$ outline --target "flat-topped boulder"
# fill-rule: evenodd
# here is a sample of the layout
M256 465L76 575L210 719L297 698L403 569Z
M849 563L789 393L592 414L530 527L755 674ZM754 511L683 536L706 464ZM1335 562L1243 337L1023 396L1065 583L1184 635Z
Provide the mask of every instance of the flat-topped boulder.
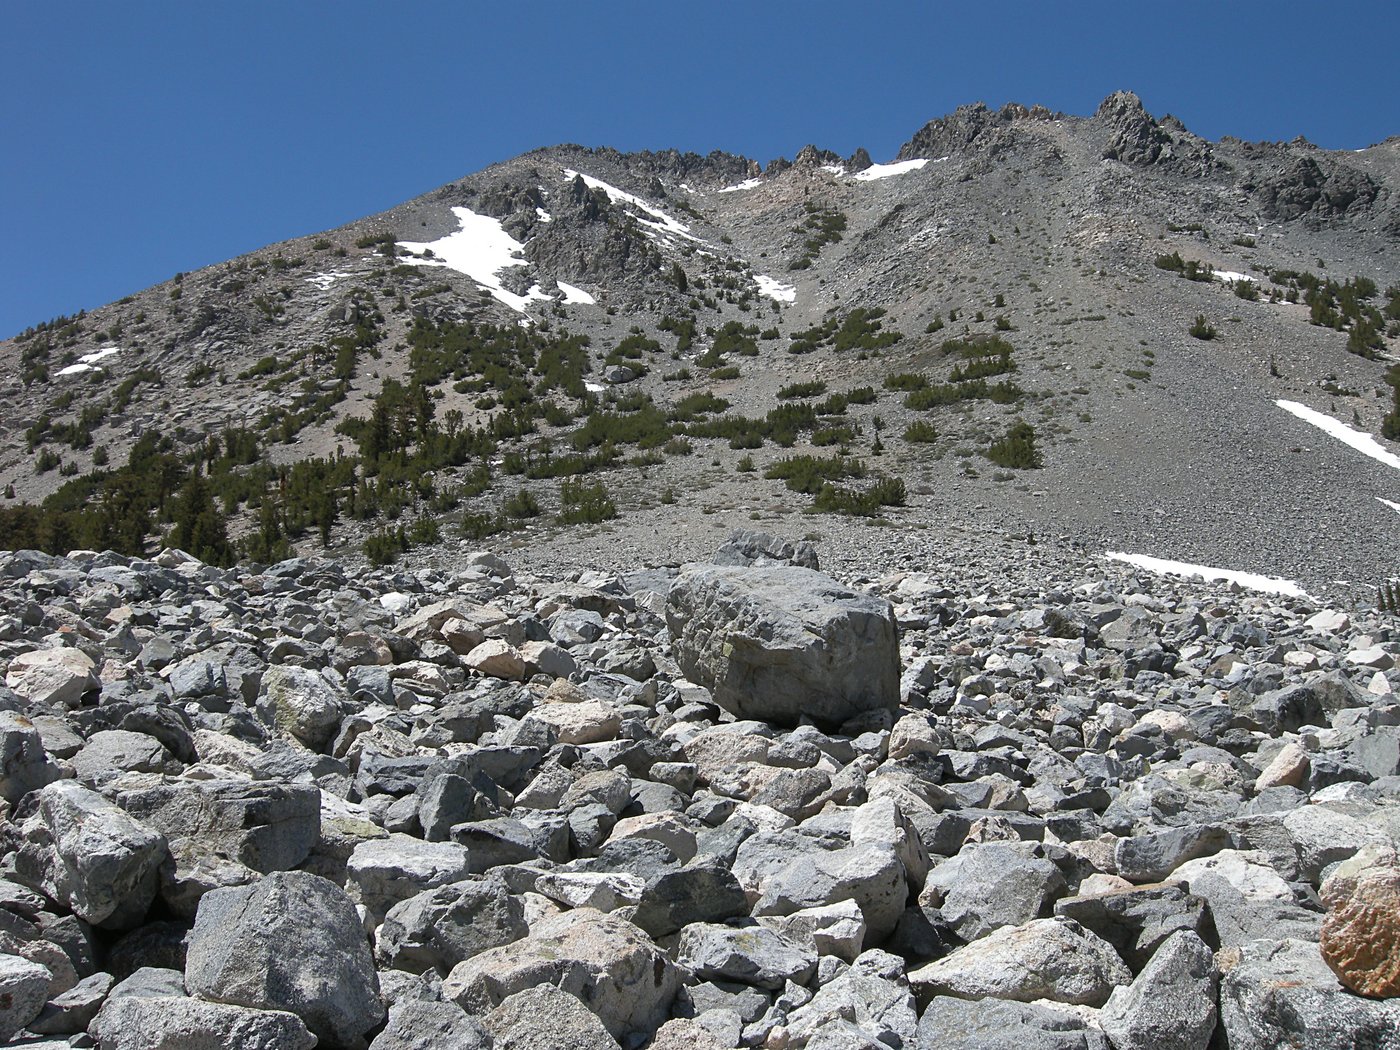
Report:
M755 718L790 726L806 719L832 728L872 711L896 712L899 702L898 630L892 605L884 599L855 591L816 571L794 566L706 566L689 567L668 591L666 615L678 663L689 679L710 688L716 703L741 718Z

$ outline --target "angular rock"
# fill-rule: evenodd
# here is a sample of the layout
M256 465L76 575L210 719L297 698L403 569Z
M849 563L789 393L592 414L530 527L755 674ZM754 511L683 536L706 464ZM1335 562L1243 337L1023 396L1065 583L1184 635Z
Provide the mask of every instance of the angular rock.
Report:
M786 859L767 882L753 910L753 915L786 915L801 910L853 900L859 905L869 928L869 939L877 944L893 931L904 913L908 891L903 865L892 851L852 847Z
M319 1044L299 1017L289 1012L258 1010L182 997L129 995L108 1000L88 1029L103 1050L287 1050L309 1050Z
M641 895L641 902L633 917L635 923L653 937L665 936L693 923L716 923L747 913L748 899L730 867L717 862L700 860L677 871L662 872L648 881Z
M734 981L768 989L781 989L789 980L804 985L814 976L817 960L816 953L786 940L776 932L763 926L728 926L697 922L682 929L677 949L677 961L703 980Z
M299 1016L313 1034L333 1045L362 1045L365 1034L385 1017L370 949L353 903L340 888L318 876L300 872L278 872L265 877L253 886L214 890L202 898L187 954L186 985L192 994L206 1000L261 1009L286 1010Z
M1139 971L1144 967L1162 943L1177 932L1186 931L1199 935L1206 931L1208 919L1204 900L1174 885L1128 887L1109 893L1062 898L1055 903L1054 914L1075 920L1111 944L1133 971Z
M1212 951L1192 932L1181 931L1167 939L1130 986L1115 988L1099 1015L1100 1026L1117 1050L1193 1050L1208 1046L1217 1022L1217 982Z
M919 905L937 907L941 916L964 941L971 941L1003 926L1019 925L1041 916L1051 900L1064 891L1064 877L1052 862L1029 855L1025 850L1004 843L967 844L959 854L930 871Z
M526 678L527 668L525 658L514 646L502 639L488 639L473 648L462 659L464 665L488 677L517 681L522 681Z
M13 805L31 791L37 790L61 778L63 772L48 756L39 729L25 715L12 711L0 711L0 798Z
M813 570L798 568L693 567L683 572L667 594L667 623L675 643L676 659L689 679L710 688L718 704L738 716L792 725L805 718L832 728L868 711L896 711L899 701L899 666L897 629L892 607L886 601L851 591Z
M432 968L445 975L460 962L482 952L517 940L529 934L522 904L499 880L487 878L464 881L429 889L390 908L376 934L376 954L387 966L419 973Z
M554 985L582 1000L616 1039L630 1032L653 1032L665 1018L680 984L680 973L668 957L657 949L640 929L623 919L584 908L546 918L535 924L527 938L480 954L457 965L443 983L443 994L476 1015L486 1013L515 993L544 984Z
M12 954L0 954L0 1041L7 1041L37 1018L48 1000L51 972L43 965Z
M321 750L329 743L339 726L344 710L341 695L323 676L309 669L290 665L278 665L267 669L262 682L263 696L258 705L271 723L314 750Z
M108 800L73 781L61 781L45 787L39 794L39 809L23 826L24 841L16 858L16 876L64 905L85 921L110 929L129 929L143 920L157 892L159 867L169 854L165 837L133 819Z
M620 1045L598 1018L578 998L551 985L545 984L529 988L511 995L482 1018L483 1027L491 1034L493 1050L620 1050Z
M1217 959L1222 973L1219 994L1219 1023L1230 1050L1275 1050L1280 1047L1364 1047L1368 1050L1400 1050L1400 1000L1378 1001L1360 997L1343 988L1321 958L1317 943L1292 939L1276 940L1258 939L1239 947L1222 949Z
M396 904L429 889L461 881L474 872L466 849L455 843L426 843L407 835L394 834L382 839L363 841L356 845L346 865L347 891L375 916L381 916Z
M370 1050L492 1050L491 1036L476 1018L471 1017L455 1004L428 1000L409 1000L393 1006L389 1011L387 1024L370 1045Z
M10 660L4 685L31 704L76 707L84 693L99 687L93 660L80 650L72 648L59 648L24 652Z
M952 1050L1110 1050L1107 1040L1076 1014L1051 1009L1046 1006L991 998L969 1001L947 996L937 996L931 1000L920 1019L916 1046Z
M1133 977L1110 944L1069 918L1037 919L1018 927L1003 927L941 959L908 974L915 991L930 995L950 995L966 998L996 997L1026 1002L1042 999L1092 1006L1102 1006L1115 986L1128 984Z

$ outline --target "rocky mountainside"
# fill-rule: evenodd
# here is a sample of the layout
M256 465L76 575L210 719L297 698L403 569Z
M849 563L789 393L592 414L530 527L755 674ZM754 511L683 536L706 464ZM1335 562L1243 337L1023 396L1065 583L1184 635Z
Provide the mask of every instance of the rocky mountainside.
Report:
M149 561L110 554L0 555L0 839L0 1038L38 1047L443 1048L954 1050L1400 1046L1395 946L1400 933L1400 673L1392 618L1090 563L1055 545L993 561L973 550L931 569L840 580L822 573L812 546L741 531L710 562L673 570L539 576L477 551L452 572L350 571L333 562L293 559L262 570L214 568L170 549Z
M1022 107L965 107L918 130L887 165L807 147L790 161L554 146L499 164L376 216L185 275L85 315L51 320L0 346L0 547L115 549L135 557L167 541L222 565L241 555L266 563L299 551L447 566L460 548L489 544L538 568L675 563L707 553L737 524L812 537L831 563L873 571L893 555L917 561L975 535L1065 538L1098 555L1109 549L1294 579L1306 589L1371 605L1380 579L1395 571L1397 374L1390 371L1400 322L1400 138L1347 154L1295 143L1209 142L1120 92L1087 118Z

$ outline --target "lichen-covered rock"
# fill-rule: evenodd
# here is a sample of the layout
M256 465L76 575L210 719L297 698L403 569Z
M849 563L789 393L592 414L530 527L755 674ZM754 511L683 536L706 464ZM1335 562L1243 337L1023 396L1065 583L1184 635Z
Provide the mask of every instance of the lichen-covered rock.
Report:
M320 750L328 744L338 728L344 713L341 695L324 677L309 669L291 665L278 665L269 668L263 678L263 696L259 705L268 721L312 749Z
M853 591L812 570L796 567L763 568L702 566L685 570L667 593L667 620L679 664L690 679L711 689L717 703L742 718L758 718L790 726L805 718L833 728L868 711L896 711L899 701L899 662L897 628L892 606L885 600Z
M1345 986L1360 994L1376 998L1400 998L1400 866L1386 865L1366 868L1358 872L1331 876L1324 883L1321 895L1329 910L1321 929L1320 951L1323 959Z

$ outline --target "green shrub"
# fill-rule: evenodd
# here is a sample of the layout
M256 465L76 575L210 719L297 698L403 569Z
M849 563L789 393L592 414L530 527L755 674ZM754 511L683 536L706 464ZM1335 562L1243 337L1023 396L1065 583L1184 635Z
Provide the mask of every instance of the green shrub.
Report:
M1210 325L1205 316L1201 313L1188 329L1188 333L1195 338L1206 341L1213 339L1218 335L1218 331Z
M827 384L822 381L810 381L790 384L783 387L777 392L776 397L780 400L789 400L816 397L826 392Z
M562 524L582 524L597 523L618 517L617 506L610 498L602 482L587 483L581 479L566 479L561 486L560 495L561 508L557 520Z
M937 440L938 432L932 424L922 420L918 420L910 424L903 433L904 441L912 443L932 443Z
M1011 469L1034 469L1042 466L1042 459L1036 444L1036 436L1033 426L1023 421L1017 421L1004 436L991 444L985 452L986 457L999 466Z
M507 498L502 505L502 513L511 518L521 520L536 517L542 512L537 500L528 490L520 489L514 494Z

